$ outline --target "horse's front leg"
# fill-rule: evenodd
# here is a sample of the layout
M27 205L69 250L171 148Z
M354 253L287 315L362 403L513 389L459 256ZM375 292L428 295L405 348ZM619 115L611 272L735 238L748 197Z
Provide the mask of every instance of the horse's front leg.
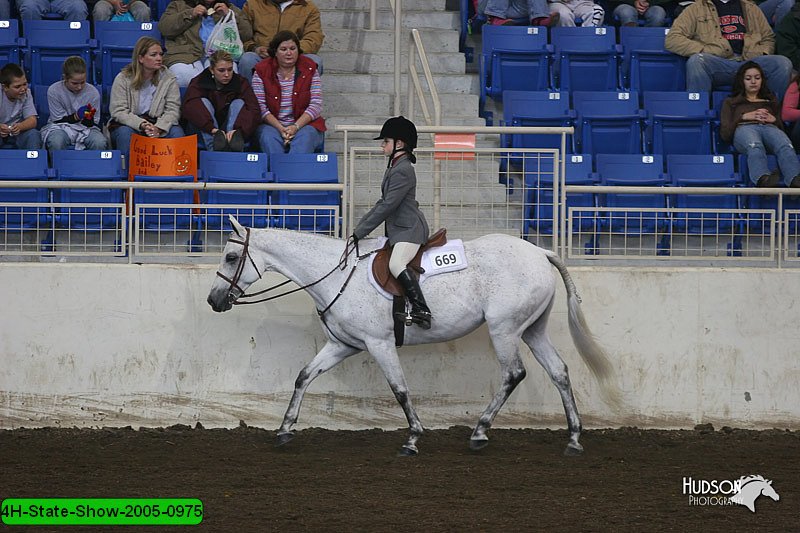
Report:
M277 435L277 445L282 445L292 440L293 436L291 429L297 421L303 397L307 388L315 378L334 367L345 359L359 352L358 349L335 342L329 340L308 365L301 370L295 382L295 388Z
M410 433L406 442L401 448L400 455L405 456L413 456L419 454L416 444L424 429L411 401L404 373L401 366L396 348L393 341L381 340L373 343L367 341L367 349L380 366L396 399L402 408L408 421Z

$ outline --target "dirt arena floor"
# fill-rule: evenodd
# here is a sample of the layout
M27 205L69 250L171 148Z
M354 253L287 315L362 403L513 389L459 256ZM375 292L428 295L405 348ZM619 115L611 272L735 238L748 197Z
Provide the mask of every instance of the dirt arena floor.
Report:
M492 429L489 446L479 453L468 450L469 427L427 432L420 442L420 456L408 458L396 456L406 432L303 430L285 447L275 448L273 431L244 427L231 430L176 427L163 429L23 429L0 432L0 497L112 497L121 498L190 497L202 499L205 515L202 524L189 530L223 532L320 531L324 532L465 531L798 531L800 502L800 433L778 430L756 432L728 428L663 431L629 428L585 431L582 442L587 452L581 457L563 457L566 431ZM683 477L710 480L734 479L756 473L772 480L780 501L760 496L754 514L744 506L690 506L682 488ZM76 527L36 527L33 531L81 531ZM156 531L153 527L128 527L126 531ZM1 530L22 531L26 528L1 526Z

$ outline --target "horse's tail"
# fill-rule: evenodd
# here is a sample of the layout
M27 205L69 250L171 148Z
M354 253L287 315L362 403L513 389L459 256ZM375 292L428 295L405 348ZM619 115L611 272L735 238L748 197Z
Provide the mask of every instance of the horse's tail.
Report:
M621 393L617 384L614 369L603 347L599 344L587 325L584 315L580 306L581 301L574 283L565 265L558 255L551 251L545 251L548 260L561 274L567 293L569 330L574 343L583 360L597 379L600 386L601 394L608 405L616 412L620 411L622 406Z

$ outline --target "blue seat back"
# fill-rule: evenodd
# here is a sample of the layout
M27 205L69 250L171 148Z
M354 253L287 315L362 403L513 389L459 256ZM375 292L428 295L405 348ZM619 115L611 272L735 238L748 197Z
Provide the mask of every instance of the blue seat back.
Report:
M49 177L47 158L47 152L43 150L0 150L0 180L46 181ZM52 216L50 207L9 207L0 207L0 228L7 229L24 229L41 227L51 222ZM15 203L49 203L50 195L48 188L26 187L17 188L0 188L0 202Z
M25 54L26 67L30 69L30 81L34 84L49 85L62 78L62 63L67 56L74 55L82 56L87 65L87 82L91 83L93 74L91 52L95 42L90 39L89 21L41 20L25 20L23 23L24 35L28 45Z
M49 121L49 101L47 95L49 87L48 85L30 85L31 92L38 115L37 122L37 126L40 130Z
M674 186L687 187L735 187L741 184L740 178L734 171L734 157L729 155L668 155L667 160L667 171ZM730 231L734 224L738 224L741 217L733 213L685 213L673 213L673 225L679 231L687 231L691 233L716 234ZM737 195L672 195L672 205L676 207L726 209L738 209L741 201Z
M121 69L131 62L132 52L136 42L140 37L148 36L162 42L162 37L157 27L157 22L148 22L94 21L94 34L98 44L95 60L95 80L106 87L111 87L114 79Z
M644 94L644 110L647 114L646 142L652 153L665 154L710 154L712 150L712 124L714 113L710 109L710 101L708 92L682 92L678 91L658 92L651 91Z
M505 91L503 98L504 124L511 126L573 126L575 114L570 108L568 92L538 91ZM533 135L514 134L501 136L501 144L508 147L523 148L561 148L561 136L557 134L547 135ZM570 135L567 144L567 151L572 152L572 139Z
M124 204L124 190L101 186L105 182L127 181L127 176L122 165L121 151L116 150L58 150L51 153L57 179L64 181L98 181L98 188L87 189L79 188L54 189L54 200L59 203L79 203L84 204L107 203ZM121 228L125 209L97 207L56 207L56 221L59 226L64 227L83 229Z
M606 91L618 89L618 52L614 27L555 27L551 32L551 42L554 52L553 86L566 91Z
M639 92L648 91L685 91L685 58L667 51L664 45L669 28L659 27L628 27L622 26L620 30L620 41L623 51L620 71L622 86Z
M608 207L631 208L625 211L609 211L600 223L613 233L623 233L639 235L666 230L669 220L666 211L636 211L635 208L666 208L667 202L666 195L653 193L621 193L602 194L600 204ZM598 174L602 185L615 186L648 186L659 187L667 184L663 169L663 159L661 155L600 154L596 156Z
M712 100L712 110L714 111L716 118L712 123L712 128L714 147L714 152L718 154L731 154L735 152L735 150L731 144L721 139L719 135L720 120L719 119L724 100L730 95L730 91L713 91L711 96Z
M141 224L146 229L172 230L177 229L191 229L194 217L192 207L182 208L174 207L155 207L143 209ZM154 204L185 204L189 206L193 206L195 202L194 190L188 189L139 189L134 192L135 205ZM177 183L194 181L194 176L153 176L135 175L133 180L147 182L172 182Z
M19 33L18 20L0 20L0 64L3 65L10 63L21 64L21 45Z
M339 183L336 153L326 153L324 154L270 154L270 169L274 174L276 183ZM278 209L273 211L279 217L278 224L283 228L319 231L328 231L334 228L335 221L331 210L297 209ZM338 191L276 191L272 196L272 205L326 205L337 206L341 203Z
M274 181L274 174L268 171L268 155L264 153L246 153L201 151L199 165L200 176L202 180L211 183L268 183ZM271 224L268 217L269 193L265 190L212 190L208 191L204 202L208 204L237 205L247 206L240 209L235 208L207 209L206 226L212 229L221 228L227 230L231 229L228 214L235 216L241 224L250 227L266 227ZM264 206L264 209L252 209L254 205Z
M547 45L547 34L545 28L518 26L487 26L482 34L483 50L481 67L482 71L481 77L483 88L489 97L500 99L506 90L543 90L549 86L549 64L550 52Z
M580 142L580 152L594 155L600 153L642 153L642 141L641 137L644 114L639 108L637 92L591 92L577 91L572 93L573 107L577 115L578 127L578 138Z

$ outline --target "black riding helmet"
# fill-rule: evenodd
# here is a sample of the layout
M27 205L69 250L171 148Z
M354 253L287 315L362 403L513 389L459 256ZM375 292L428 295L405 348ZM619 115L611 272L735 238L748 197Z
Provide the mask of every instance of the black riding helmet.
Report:
M402 151L407 151L412 162L417 161L412 152L417 146L418 135L414 123L402 116L389 118L384 124L379 134L374 140L390 138L395 140L401 140L406 144ZM397 152L401 150L397 150L396 142L389 160L389 165Z

